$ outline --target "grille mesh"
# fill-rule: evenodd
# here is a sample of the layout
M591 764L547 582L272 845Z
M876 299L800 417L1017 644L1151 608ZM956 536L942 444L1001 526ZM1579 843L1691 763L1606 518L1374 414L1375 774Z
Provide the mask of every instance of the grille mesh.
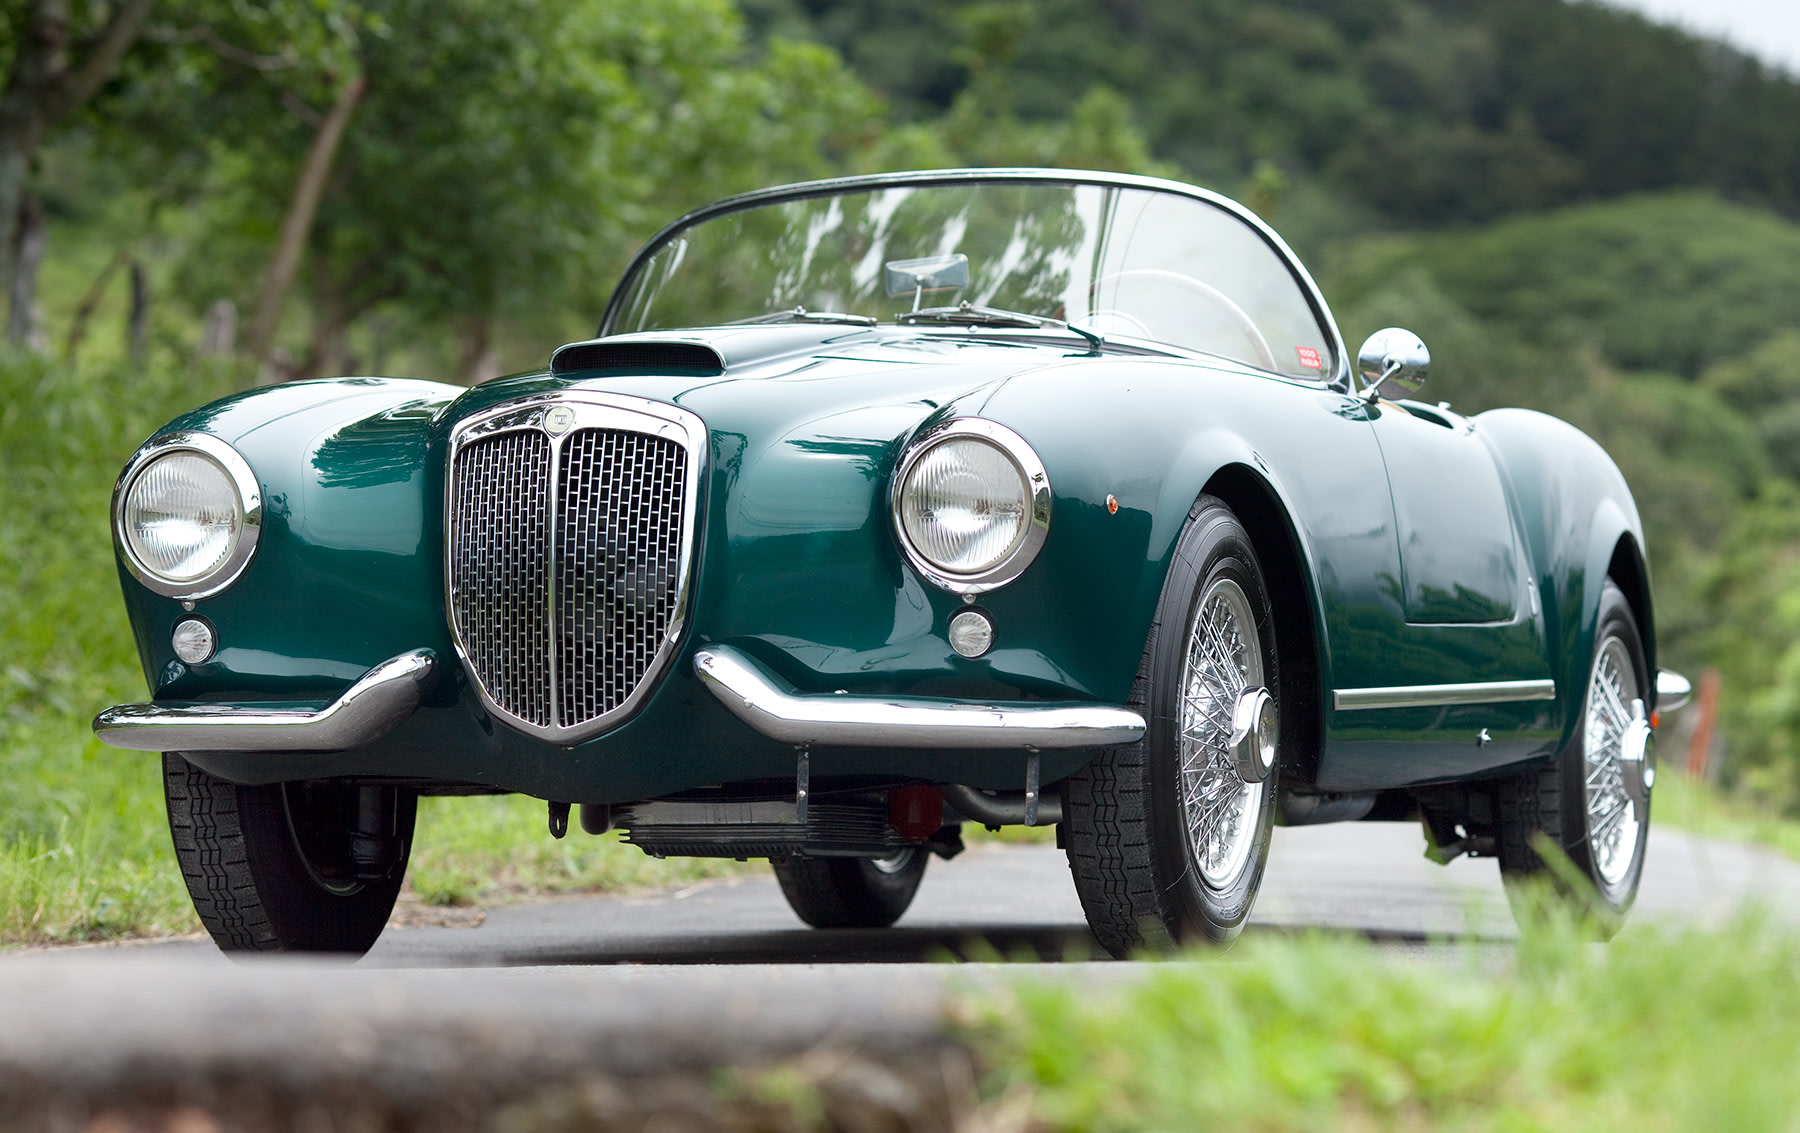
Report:
M642 680L666 636L672 615L682 521L685 451L664 438L620 431L580 430L563 445L561 460L562 507L559 518L556 609L560 704L565 726L593 719L620 706Z
M496 703L538 727L551 724L551 709L547 674L550 652L547 614L549 543L547 536L551 445L547 436L534 432L509 432L469 445L459 453L454 480L454 522L452 568L457 620L469 658Z
M674 617L683 537L687 454L682 446L668 439L622 430L584 429L572 433L556 448L541 431L504 432L462 447L453 470L451 575L459 634L478 678L499 707L537 726L577 727L619 708L649 674ZM549 516L552 492L558 501L554 533Z

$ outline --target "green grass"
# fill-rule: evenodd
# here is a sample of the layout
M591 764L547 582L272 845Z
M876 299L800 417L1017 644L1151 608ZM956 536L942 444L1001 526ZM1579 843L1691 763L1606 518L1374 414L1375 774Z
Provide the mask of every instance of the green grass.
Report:
M747 864L725 859L655 859L620 841L617 832L597 837L584 834L571 817L571 830L563 840L553 840L547 830L546 803L525 796L422 799L408 884L425 904L445 906L488 904L553 893L630 891L683 884L766 869L761 863Z
M1800 861L1800 823L1753 799L1724 793L1679 774L1666 771L1656 781L1653 822L1704 836L1771 848Z
M1359 938L1322 936L1248 938L1226 956L1148 967L1142 977L1100 990L1068 980L1026 982L976 1016L970 1032L988 1067L984 1107L994 1127L1121 1131L1152 1130L1792 1130L1800 1112L1800 938L1753 917L1721 929L1684 931L1630 928L1608 946L1591 944L1565 919L1546 917L1526 931L1516 953L1446 947L1438 962L1422 963L1379 951Z

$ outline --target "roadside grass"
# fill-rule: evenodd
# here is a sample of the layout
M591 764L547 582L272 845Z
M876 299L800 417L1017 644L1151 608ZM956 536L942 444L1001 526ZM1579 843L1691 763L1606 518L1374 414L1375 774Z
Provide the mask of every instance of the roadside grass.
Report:
M763 862L741 863L728 859L654 858L621 841L617 831L596 837L582 832L572 814L567 837L555 841L548 832L545 802L524 796L421 798L418 827L407 882L423 903L438 906L488 905L554 893L631 891L676 886L702 880L765 871Z
M1064 1130L1582 1130L1793 1129L1800 1100L1800 938L1755 915L1710 930L1631 926L1609 945L1591 944L1567 917L1550 911L1527 927L1515 952L1446 944L1431 963L1395 956L1358 937L1249 935L1227 955L1197 954L1180 963L1150 964L1120 985L1028 979L969 1014L967 1033L986 1067L979 1127Z
M1654 822L1699 835L1769 848L1800 861L1800 823L1750 799L1723 792L1679 774L1666 772L1657 779L1652 813Z

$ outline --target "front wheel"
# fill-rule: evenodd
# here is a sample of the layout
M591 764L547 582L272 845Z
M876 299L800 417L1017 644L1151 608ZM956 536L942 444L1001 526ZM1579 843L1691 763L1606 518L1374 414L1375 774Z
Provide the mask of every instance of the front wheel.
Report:
M909 846L886 858L793 858L772 863L779 885L792 910L807 924L816 928L878 928L891 926L908 909L923 877L930 855L921 848Z
M1590 887L1598 899L1603 931L1614 929L1633 903L1641 879L1647 843L1654 759L1643 709L1649 697L1650 676L1636 622L1625 596L1609 578L1602 591L1593 656L1578 727L1557 760L1500 784L1498 858L1516 912L1528 882L1543 878L1567 896L1586 897L1570 890ZM1541 838L1565 856L1582 881L1559 875L1538 852Z
M1146 718L1147 732L1137 744L1106 750L1064 783L1067 854L1078 894L1096 938L1115 956L1197 942L1226 943L1238 936L1260 886L1270 842L1278 764L1275 725L1280 687L1270 598L1248 534L1223 502L1205 495L1198 501L1178 542L1131 701ZM1242 708L1262 708L1250 737L1260 747L1254 765L1244 759Z
M179 753L164 754L164 783L175 853L198 915L218 946L225 952L317 952L362 954L375 944L392 911L407 867L416 815L416 795L400 788L332 782L286 783L252 787L230 783L189 764Z

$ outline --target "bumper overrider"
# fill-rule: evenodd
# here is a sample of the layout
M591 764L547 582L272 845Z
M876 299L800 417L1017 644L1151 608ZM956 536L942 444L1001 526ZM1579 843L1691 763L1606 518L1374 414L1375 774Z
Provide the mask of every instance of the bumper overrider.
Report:
M800 693L741 650L712 644L695 652L694 668L703 685L740 720L765 737L785 744L918 749L999 750L1093 749L1134 742L1144 734L1144 718L1129 709L1084 703L970 703L923 697ZM145 751L193 751L331 752L349 750L376 742L413 714L436 676L437 660L430 650L413 650L377 665L332 702L267 703L171 702L119 705L100 713L92 723L97 737L113 747Z

